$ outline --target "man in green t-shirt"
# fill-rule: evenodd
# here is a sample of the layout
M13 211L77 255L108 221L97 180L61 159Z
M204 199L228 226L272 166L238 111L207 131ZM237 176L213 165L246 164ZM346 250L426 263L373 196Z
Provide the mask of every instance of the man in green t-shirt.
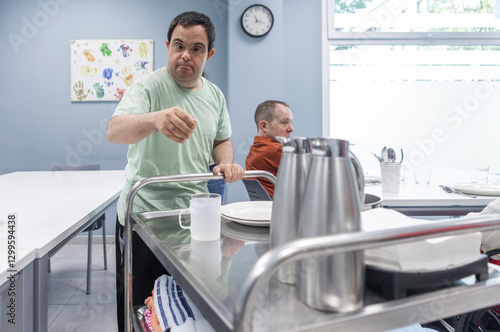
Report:
M231 128L224 96L217 86L201 76L207 60L214 54L215 29L210 19L202 13L187 12L177 16L170 24L167 40L168 59L166 68L161 68L132 84L117 107L108 125L108 140L113 143L129 144L128 161L125 171L126 182L118 202L118 219L116 233L117 282L117 308L119 331L123 330L124 315L123 264L123 238L126 198L131 187L141 178L160 175L203 173L208 171L210 156L215 162L214 174L223 174L226 182L240 181L245 173L240 166L233 164L233 148L230 140ZM134 200L134 212L162 210L188 207L190 194L207 192L206 182L179 182L175 183L148 185L140 190ZM155 279L165 272L148 248L137 235L133 233L133 304L140 304L150 295Z

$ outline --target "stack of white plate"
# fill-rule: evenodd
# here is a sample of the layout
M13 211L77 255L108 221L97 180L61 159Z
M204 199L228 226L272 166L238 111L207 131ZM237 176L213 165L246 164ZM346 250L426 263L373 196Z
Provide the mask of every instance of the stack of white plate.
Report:
M500 196L500 186L496 184L483 184L461 183L456 184L452 184L448 185L450 187L460 192L467 194L473 195L492 196Z
M258 227L269 227L270 225L272 210L272 201L248 201L242 202L233 203L221 206L221 213L222 217L240 224Z

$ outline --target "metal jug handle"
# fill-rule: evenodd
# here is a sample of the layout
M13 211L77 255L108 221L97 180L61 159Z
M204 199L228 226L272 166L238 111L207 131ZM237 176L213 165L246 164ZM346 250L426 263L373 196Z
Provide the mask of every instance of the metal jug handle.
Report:
M364 204L364 176L361 164L355 155L351 152L350 155L353 166L356 173L356 178L358 186L360 203L360 208L362 208Z

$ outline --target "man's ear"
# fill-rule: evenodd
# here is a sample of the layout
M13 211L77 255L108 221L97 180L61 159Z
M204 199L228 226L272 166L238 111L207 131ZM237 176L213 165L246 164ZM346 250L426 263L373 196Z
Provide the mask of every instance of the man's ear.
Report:
M169 41L167 40L166 42L167 50L169 50Z
M215 51L215 49L213 48L209 51L211 52L208 52L207 59L206 58L207 62L209 58L214 55Z
M263 132L264 133L266 133L267 132L269 127L269 123L265 120L261 120L259 123L259 130Z

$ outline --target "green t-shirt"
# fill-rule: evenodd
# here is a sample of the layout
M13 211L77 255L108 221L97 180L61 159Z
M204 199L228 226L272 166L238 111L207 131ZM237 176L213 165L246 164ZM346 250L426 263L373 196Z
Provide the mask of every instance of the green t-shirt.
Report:
M123 114L139 114L157 111L177 106L192 114L197 121L196 128L190 138L183 143L177 143L157 132L130 146L127 155L128 163L125 169L126 182L123 189L117 206L120 223L124 224L126 200L130 188L140 179L153 176L204 173L208 172L209 162L213 148L214 140L222 140L231 137L231 127L224 96L219 88L202 77L203 87L199 90L189 90L175 83L165 67L142 78L130 86L115 111L113 116ZM174 183L150 184L139 190L134 200L134 212L163 210L189 207L190 194L207 192L206 182L172 182Z

